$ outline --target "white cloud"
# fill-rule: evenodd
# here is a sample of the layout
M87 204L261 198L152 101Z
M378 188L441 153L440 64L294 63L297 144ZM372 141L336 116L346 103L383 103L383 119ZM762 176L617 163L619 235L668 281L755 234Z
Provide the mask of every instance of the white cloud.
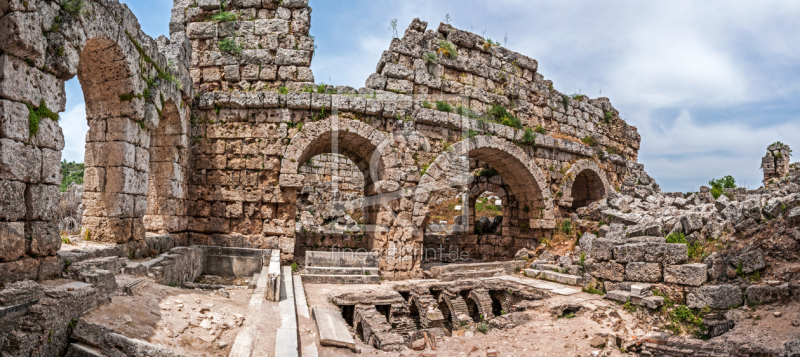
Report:
M85 151L85 139L88 128L86 116L85 105L82 103L76 105L68 111L60 115L61 118L60 123L65 139L65 147L62 153L62 158L68 161L83 162Z

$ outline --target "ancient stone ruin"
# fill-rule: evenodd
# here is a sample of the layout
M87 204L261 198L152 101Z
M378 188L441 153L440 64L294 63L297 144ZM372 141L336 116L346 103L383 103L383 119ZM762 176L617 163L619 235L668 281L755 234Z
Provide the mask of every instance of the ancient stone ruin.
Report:
M397 353L454 348L470 338L529 329L544 321L583 328L584 341L569 348L589 354L800 356L800 336L784 331L799 318L800 174L790 161L792 149L778 141L762 160L764 187L754 190L728 187L718 196L707 186L691 194L663 192L637 160L641 137L606 99L560 93L538 71L538 62L473 33L415 19L400 37L394 38L362 88L316 83L310 66L315 50L308 0L174 0L169 38L146 36L128 7L113 0L0 0L0 323L0 350L3 356L175 356L184 355L277 356L324 355L339 348ZM77 76L83 88L88 122L84 183L61 194L61 153L65 144L57 113L65 111L65 82ZM788 314L768 333L752 326L768 307L776 318ZM524 355L515 345L481 348L481 355Z

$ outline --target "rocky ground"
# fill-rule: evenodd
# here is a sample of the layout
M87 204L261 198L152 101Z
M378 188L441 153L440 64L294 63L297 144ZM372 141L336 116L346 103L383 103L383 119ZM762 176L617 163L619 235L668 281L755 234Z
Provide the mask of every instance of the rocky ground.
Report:
M127 337L141 339L170 349L186 356L228 356L233 342L243 323L252 291L245 288L227 290L227 297L215 292L182 289L151 283L132 296L120 295L114 297L111 304L104 305L83 317L87 322L96 323L115 330ZM117 275L117 284L122 286L136 279L126 275Z

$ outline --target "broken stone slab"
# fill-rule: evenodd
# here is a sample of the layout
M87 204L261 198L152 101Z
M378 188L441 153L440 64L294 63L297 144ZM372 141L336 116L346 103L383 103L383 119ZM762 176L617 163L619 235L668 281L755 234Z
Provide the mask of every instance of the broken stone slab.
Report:
M642 298L638 304L641 306L644 306L650 309L656 309L664 305L664 303L665 299L663 297L659 296L649 296L651 297Z
M564 284L576 286L582 285L584 279L580 276L573 275L560 273L552 271L542 270L528 269L525 270L525 274L530 277L542 279Z
M709 307L715 309L724 309L738 307L743 304L743 295L741 290L738 286L726 284L727 285L710 285L693 288L687 288L686 302L689 308L700 308Z
M351 349L355 348L355 342L348 329L347 325L339 311L317 307L313 307L312 315L318 328L320 343L323 346L343 347Z
M633 296L642 297L640 298L648 297L654 295L652 294L651 285L649 284L641 283L637 283L630 286L631 295Z
M665 265L664 272L664 282L685 285L696 286L700 286L706 282L708 277L707 265L703 263L698 263L694 264L674 265Z
M267 285L265 291L265 299L272 301L279 301L280 297L281 285L280 254L279 249L273 249L271 253L270 261L267 274Z
M610 300L621 302L625 303L629 301L631 293L627 291L618 290L614 290L607 293L605 297Z
M592 240L592 244L590 245L589 250L586 250L588 256L596 260L602 261L609 260L613 260L613 247L618 243L614 240L601 238L596 238Z

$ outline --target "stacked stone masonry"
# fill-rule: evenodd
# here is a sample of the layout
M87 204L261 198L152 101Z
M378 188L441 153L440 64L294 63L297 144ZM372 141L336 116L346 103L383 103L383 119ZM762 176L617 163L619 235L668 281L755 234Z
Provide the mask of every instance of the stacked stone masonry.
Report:
M384 254L380 267L387 279L419 277L424 233L430 222L429 198L436 190L456 188L465 195L484 182L464 173L475 167L491 167L499 172L499 183L512 199L501 233L490 239L477 239L473 249L493 258L505 255L483 247L503 241L503 249L532 248L551 234L557 217L603 197L642 165L635 164L640 138L635 128L624 123L606 98L569 97L558 93L539 73L536 61L444 24L431 31L423 21L414 20L402 39L394 39L364 88L317 86L310 68L315 42L309 35L311 9L304 0L231 1L222 9L219 2L207 0L174 0L169 38L152 39L143 33L128 6L111 0L89 2L80 12L67 12L58 1L0 2L0 24L9 35L0 39L0 265L12 275L9 281L48 276L61 242L52 215L57 204L63 134L58 122L47 118L48 111L64 112L64 82L77 75L85 94L89 129L86 140L83 236L92 240L116 243L143 241L147 232L173 235L175 244L280 249L284 259L292 260L297 247L319 247L323 236L307 235L298 243L298 195L320 178L302 168L309 159L332 152L347 157L363 176L345 188L363 192L364 197L343 200L353 206L366 202L362 217L367 231L342 231L326 244L374 249ZM441 100L484 114L493 105L501 105L522 122L521 129L435 109L429 104ZM455 46L458 57L436 53L445 40ZM29 131L29 117L41 116L36 132ZM434 52L437 60L426 64L423 57ZM523 239L506 242L515 234Z

